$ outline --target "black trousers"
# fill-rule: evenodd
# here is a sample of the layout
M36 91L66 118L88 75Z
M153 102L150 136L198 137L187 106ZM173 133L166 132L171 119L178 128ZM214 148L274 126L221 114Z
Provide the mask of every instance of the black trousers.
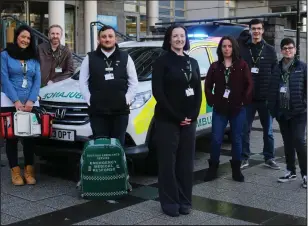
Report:
M6 154L11 168L18 166L18 138L14 138L16 139L6 139ZM30 138L23 138L23 147L24 161L24 165L33 165L34 161L34 155L33 140ZM14 112L17 110L13 107L2 107L0 112Z
M12 168L18 166L18 140L17 138L15 139L7 139L6 142L6 152L10 167ZM29 138L25 138L24 140L23 138L23 147L24 161L24 165L33 165L34 161L34 155L33 144L33 140Z
M283 119L277 120L279 124L284 144L285 157L286 157L287 170L296 173L295 158L295 152L297 154L299 165L301 171L301 175L303 176L307 175L307 142L306 137L307 117L306 112L297 116L287 120Z
M193 175L193 168L195 153L196 121L189 126L181 126L168 121L155 120L155 133L154 137L157 150L159 173L158 172L159 196L162 209L173 212L177 212L181 206L182 207L191 208Z
M90 115L90 123L94 137L102 136L111 138L115 138L119 139L120 143L124 148L125 140L125 135L128 124L129 115Z

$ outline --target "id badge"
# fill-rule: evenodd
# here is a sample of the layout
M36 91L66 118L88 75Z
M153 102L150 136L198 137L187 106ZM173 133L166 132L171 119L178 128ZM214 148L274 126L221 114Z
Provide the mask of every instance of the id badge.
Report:
M251 71L253 73L257 73L255 74L259 73L259 68L253 67L252 66Z
M230 93L230 90L229 89L225 89L224 95L223 96L224 98L228 98Z
M186 88L186 96L189 96L187 97L192 96L194 95L194 90L192 88L188 88L187 90Z
M105 80L110 80L114 79L114 74L112 73L107 73L109 74L105 74Z
M280 93L286 93L287 91L287 87L286 86L282 86L280 89Z
M62 73L62 68L60 67L56 67L55 70L56 73Z
M113 71L113 68L111 67L106 68L104 69L109 72Z
M22 88L27 88L27 79L23 79L22 86Z

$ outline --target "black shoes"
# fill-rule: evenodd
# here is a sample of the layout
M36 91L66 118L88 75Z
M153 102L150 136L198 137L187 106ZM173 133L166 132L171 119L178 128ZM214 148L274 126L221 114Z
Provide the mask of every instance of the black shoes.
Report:
M218 162L214 162L210 159L208 160L209 166L209 167L206 173L204 180L206 182L211 181L217 178L217 172L219 165L219 160Z
M244 182L244 177L242 173L241 172L241 168L240 170L241 165L241 161L239 160L230 160L232 171L232 176L233 180L240 182Z

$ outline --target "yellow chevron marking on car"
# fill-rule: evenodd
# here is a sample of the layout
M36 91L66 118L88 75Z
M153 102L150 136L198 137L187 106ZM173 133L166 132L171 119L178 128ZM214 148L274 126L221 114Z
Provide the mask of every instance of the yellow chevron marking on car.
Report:
M142 109L140 113L137 115L133 121L134 126L136 134L138 135L148 131L149 126L151 122L152 118L154 114L154 110L156 102L155 98L152 96Z
M205 96L204 87L204 82L202 82L202 99L201 106L200 110L199 115L206 114L206 104L207 104Z

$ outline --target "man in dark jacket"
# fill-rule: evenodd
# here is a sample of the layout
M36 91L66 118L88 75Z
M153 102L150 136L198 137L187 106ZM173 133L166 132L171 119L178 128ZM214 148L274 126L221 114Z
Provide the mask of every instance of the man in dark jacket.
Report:
M250 20L251 38L246 41L239 42L240 48L240 53L242 57L248 64L252 74L254 87L253 94L252 104L246 107L246 113L247 119L243 131L243 139L242 162L241 169L249 165L248 161L250 153L250 131L257 111L260 118L260 121L263 128L263 136L264 144L263 153L266 167L267 166L274 169L279 169L279 167L274 160L274 141L272 127L272 118L268 110L266 102L269 88L269 81L272 73L278 62L275 49L267 43L262 37L264 30L264 26L263 22L257 19Z
M295 151L296 149L299 164L303 181L303 188L307 187L307 151L306 135L307 117L306 113L307 105L307 64L299 60L295 57L296 50L294 41L290 38L286 38L281 41L281 51L283 55L283 59L279 63L277 73L274 73L271 79L268 100L268 106L271 114L278 121L284 144L284 148L286 159L287 169L287 173L278 179L279 182L287 182L292 180L296 180Z

